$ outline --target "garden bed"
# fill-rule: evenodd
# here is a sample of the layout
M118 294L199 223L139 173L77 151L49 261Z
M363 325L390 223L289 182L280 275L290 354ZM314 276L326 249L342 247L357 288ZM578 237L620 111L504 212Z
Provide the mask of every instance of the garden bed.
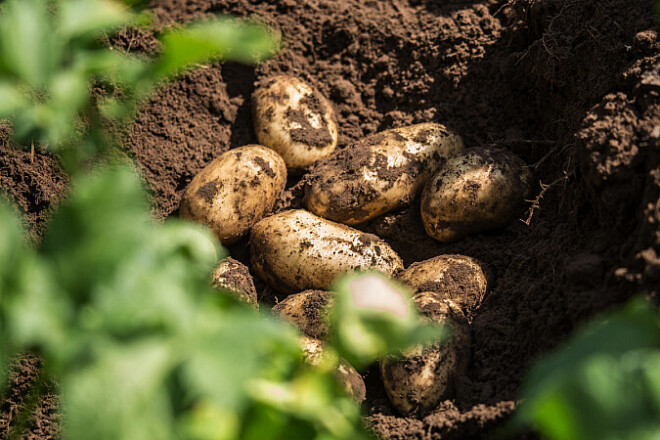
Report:
M468 146L505 147L523 158L534 173L534 199L520 213L520 220L499 232L473 236L452 244L438 244L425 234L416 206L378 218L363 227L387 240L408 264L441 254L460 253L480 259L488 269L492 284L482 306L469 317L473 334L472 357L468 373L458 380L456 396L422 419L399 417L390 406L376 370L367 372L366 419L380 436L393 439L485 437L505 421L515 407L521 381L533 359L557 346L585 320L640 293L656 297L660 283L660 46L651 0L402 0L380 1L348 0L152 0L159 27L221 13L258 18L283 33L287 48L272 60L256 67L231 64L205 66L163 88L140 112L125 137L126 149L135 157L152 192L158 217L176 216L183 189L203 166L226 149L256 142L251 117L250 97L256 80L279 73L296 75L318 87L334 104L340 127L340 148L379 130L426 121L439 121L463 136ZM38 240L47 218L67 190L67 180L55 158L36 152L12 150L4 134L0 140L0 185L25 212L33 240ZM0 435L27 393L37 364L28 357L16 369L14 389L0 408ZM118 50L149 53L158 50L157 41L147 32L126 31L111 40ZM54 396L47 395L32 427L32 438L50 439L56 431ZM277 209L301 206L301 192L296 178L291 178ZM257 279L260 301L271 305L282 299ZM233 257L249 263L246 240L230 248Z

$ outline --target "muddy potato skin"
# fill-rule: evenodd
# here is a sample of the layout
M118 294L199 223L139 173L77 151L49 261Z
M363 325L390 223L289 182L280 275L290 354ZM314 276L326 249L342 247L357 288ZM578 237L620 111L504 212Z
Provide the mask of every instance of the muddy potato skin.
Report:
M348 271L371 269L391 276L399 272L403 267L402 260L386 242L378 237L319 217L304 210L290 210L263 219L252 228L250 237L252 267L259 276L277 290L285 293L298 292L309 289L325 290L336 277Z
M214 232L223 245L232 244L248 232L251 226L257 222L272 209L285 186L287 177L284 161L271 149L257 145L250 145L227 151L214 160L195 176L186 189L180 205L180 216L209 226Z
M531 176L528 169L522 160L513 154L503 150L488 150L481 148L474 148L457 157L450 159L427 183L422 194L421 207L421 216L428 235L441 242L451 242L470 234L498 229L505 226L517 217L519 205L529 196Z
M399 275L399 280L410 287L416 292L431 291L437 293L442 299L450 299L465 311L472 311L480 305L488 289L488 283L487 276L480 262L472 257L460 255L441 255L436 257L413 264Z
M338 139L338 127L335 114L331 104L317 89L296 77L281 75L264 80L257 88L252 97L254 127L259 143L275 150L283 157L288 169L293 173L301 172L305 168L331 155L335 150Z
M409 350L402 359L393 360L387 359L380 361L380 369L385 389L395 409L405 415L422 415L436 408L441 401L451 397L455 378L457 374L465 373L468 365L470 346L470 335L467 321L457 305L450 300L443 300L435 292L421 292L414 295L413 300L421 315L430 321L451 325L452 332L449 339L443 343L429 346L424 349L420 347Z
M333 296L331 292L319 290L308 290L303 292L290 295L285 299L273 307L273 312L281 318L286 320L300 328L305 334L311 337L323 340L327 337L328 331L326 320L328 307L330 307L333 301Z
M366 387L362 376L347 362L340 358L339 364L335 372L335 376L342 386L348 395L352 397L357 403L363 402L366 398ZM303 351L303 355L305 362L312 366L318 365L322 360L324 355L323 344L319 339L303 336L300 340L300 345Z
M306 208L319 216L348 225L359 224L410 203L421 190L429 175L449 158L461 153L465 148L461 137L447 130L443 125L435 123L424 123L406 127L388 130L368 137L352 146L345 148L326 160L317 164L310 173L304 199Z
M212 286L218 289L223 289L231 293L240 299L258 309L257 294L253 280L248 268L238 261L230 257L221 260L212 273L211 282Z

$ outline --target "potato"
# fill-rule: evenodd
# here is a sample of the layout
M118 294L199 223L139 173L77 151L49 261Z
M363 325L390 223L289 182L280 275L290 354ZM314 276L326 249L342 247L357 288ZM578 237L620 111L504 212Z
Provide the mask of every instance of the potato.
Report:
M317 215L331 220L350 225L361 223L408 204L421 190L426 180L437 167L465 149L461 137L449 131L442 125L434 123L424 123L411 126L389 130L370 136L353 146L342 150L314 167L309 176L304 199L306 208Z
M472 311L480 305L487 291L488 285L486 275L479 261L471 257L459 255L442 255L420 262L414 263L399 275L399 280L410 287L416 292L431 291L437 293L442 299L451 299L464 310Z
M481 148L473 148L462 155L451 159L428 181L424 189L421 202L421 215L427 234L438 241L452 242L472 233L489 231L505 226L517 217L519 205L529 196L531 176L528 169L522 160L516 156L503 150L488 150Z
M194 177L184 192L180 207L180 216L210 226L222 244L228 245L235 242L248 232L250 228L272 209L285 186L287 177L285 164L281 157L271 149L257 145L250 145L227 151L208 165Z
M349 271L371 269L391 276L403 268L402 260L386 242L374 235L362 232L343 225L320 218L304 210L290 210L263 219L251 229L251 255L252 267L259 276L277 290L287 293L311 289L325 290L337 276Z
M469 360L470 342L470 334L466 319L458 307L452 301L440 299L434 292L422 292L415 295L413 300L421 315L430 321L451 325L452 332L448 340L425 347L418 346L406 352L403 358L388 358L380 362L380 369L385 389L394 408L404 415L421 415L436 408L442 400L451 397L456 376L466 372Z
M220 262L212 274L211 283L214 288L226 290L240 299L258 309L257 294L252 278L247 267L238 261L228 256Z
M335 376L348 395L352 397L357 403L363 402L366 397L366 387L363 379L359 373L348 363L342 359L339 359L337 368L335 372ZM323 347L323 343L317 339L304 336L299 340L303 351L304 360L311 366L317 366L322 363L326 354Z
M290 295L285 299L274 306L272 310L278 316L286 320L300 328L306 335L323 340L327 337L328 332L327 321L327 310L331 305L333 301L333 297L332 293L320 290L308 290L300 293Z
M318 161L331 155L335 149L338 139L338 131L335 113L329 101L313 86L295 77L289 76L276 76L265 81L256 89L252 96L253 112L253 120L258 142L277 151L284 159L290 172L299 172Z

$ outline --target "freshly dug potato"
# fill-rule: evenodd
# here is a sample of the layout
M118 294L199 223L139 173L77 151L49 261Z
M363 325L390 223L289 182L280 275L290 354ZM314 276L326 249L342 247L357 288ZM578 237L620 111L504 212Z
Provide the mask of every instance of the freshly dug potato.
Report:
M254 126L259 143L275 150L283 157L290 172L298 172L318 161L331 155L335 149L338 139L338 131L335 113L329 101L313 86L295 77L281 75L269 79L258 86L252 97Z
M399 412L405 415L414 414L419 415L433 410L443 400L452 396L455 377L467 370L470 348L470 334L466 319L456 304L449 300L440 299L434 292L422 292L414 295L413 300L421 315L429 321L450 325L452 332L448 340L425 348L417 347L405 353L403 358L381 360L380 368L384 386L392 404Z
M308 210L324 218L350 225L361 223L408 204L419 193L430 174L448 159L462 152L465 148L461 137L449 131L442 125L434 123L425 123L411 126L389 130L370 136L353 146L340 151L326 160L317 164L310 174L305 193L304 203Z
M366 396L366 387L363 379L359 373L352 366L342 359L340 359L339 364L335 372L335 376L346 392L349 395L358 403L364 402ZM323 360L325 355L322 342L317 339L304 336L300 340L301 345L305 362L312 366L318 366Z
M386 242L374 235L362 232L343 225L320 218L304 210L290 210L263 219L251 229L251 256L252 266L258 275L276 289L286 293L297 292L308 289L326 289L337 276L349 271L370 269L390 275L396 274L403 267L402 260Z
M471 257L460 255L442 255L420 262L414 263L399 275L399 280L410 287L416 292L432 291L438 294L441 298L452 300L464 310L474 310L480 305L487 291L487 278L479 261Z
M473 148L462 155L451 159L428 181L424 189L421 202L421 213L427 234L438 241L445 242L455 241L469 234L497 229L505 226L517 217L519 205L529 196L531 175L524 162L516 156L503 150L488 150L481 148Z
M275 314L300 328L307 335L322 340L327 337L328 331L326 320L327 316L327 310L331 305L333 301L332 293L320 290L308 290L300 293L289 295L286 299L280 302L276 305L272 309Z
M257 293L251 276L247 267L238 261L228 256L220 262L212 274L211 283L213 287L226 290L252 306L258 309Z
M257 145L250 145L227 151L204 168L200 173L195 176L186 189L180 205L180 216L210 226L223 245L232 244L248 232L250 228L272 209L286 184L287 174L284 162L280 156L271 149Z

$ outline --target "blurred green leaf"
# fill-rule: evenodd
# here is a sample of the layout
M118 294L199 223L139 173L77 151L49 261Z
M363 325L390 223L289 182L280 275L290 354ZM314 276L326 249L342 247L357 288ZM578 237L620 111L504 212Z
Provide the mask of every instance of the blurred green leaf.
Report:
M229 316L225 316L221 322L210 322L214 315L208 315L206 321L198 315L197 322L203 324L205 330L198 334L207 336L197 340L190 358L184 365L183 374L185 382L189 389L201 391L212 398L214 402L222 407L232 407L243 411L247 403L246 389L248 382L256 377L270 374L269 368L280 355L282 359L289 359L289 363L283 371L289 371L298 348L295 344L295 333L285 325L270 319L254 319L255 315L251 309L241 311L237 310ZM263 339L263 335L272 335L267 339ZM223 346L223 350L216 349Z
M18 78L34 87L41 87L45 86L61 60L62 52L61 42L56 35L46 2L42 0L8 0L4 3L0 17L0 73Z
M517 423L534 425L548 438L565 440L578 439L627 439L658 438L660 434L660 317L657 311L640 301L635 301L622 310L611 315L579 332L564 349L538 362L531 371L522 393L524 401L517 414Z
M62 390L66 438L75 439L120 439L124 440L163 439L175 439L174 419L165 390L162 386L171 372L175 358L164 341L157 339L151 339L111 346L99 351L100 355L95 362L64 376L61 385Z
M148 6L150 0L121 0L121 2L133 8L142 8Z
M163 46L163 52L160 59L156 65L156 75L163 77L168 77L197 64L215 60L229 60L247 63L254 63L265 59L273 55L279 48L279 41L271 31L261 25L240 20L226 18L203 23L196 23L177 30L166 33L161 39Z
M4 199L4 195L0 194L0 230L3 232L0 235L0 299L2 299L3 289L8 288L5 284L9 276L15 274L15 268L27 252L25 244L23 240L21 224L15 212Z
M18 89L17 85L5 82L0 83L0 117L6 118L11 116L26 103L25 98Z
M239 437L240 427L241 422L236 411L222 407L209 400L202 400L196 404L194 408L188 413L184 417L181 424L182 437L191 440L231 440Z
M45 235L42 247L44 257L50 259L56 271L59 283L67 288L69 293L82 300L91 294L90 287L103 284L113 279L117 272L117 265L126 262L126 258L136 253L142 245L142 237L150 226L147 210L148 206L140 181L130 166L103 168L73 183L70 197L53 218Z
M35 256L23 260L21 265L16 270L17 281L12 292L3 299L3 306L12 311L7 316L7 330L16 344L23 347L39 348L46 351L56 359L63 357L68 351L68 344L73 341L68 340L70 335L68 330L73 311L63 292L59 291L53 281L53 277L48 264ZM53 347L57 347L56 352L49 352Z
M254 399L285 414L289 414L293 420L305 421L314 425L319 423L330 438L349 438L354 439L367 438L367 434L356 428L356 423L359 419L359 414L349 397L339 389L337 383L331 375L320 375L312 370L308 370L298 375L291 381L278 381L258 380L253 382L250 392ZM286 426L285 436L294 435L294 427L298 424L289 422ZM307 428L307 434L299 433L297 438L311 438L315 434ZM278 435L270 438L282 438ZM269 434L261 433L266 436Z
M0 195L0 229L2 233L0 237L0 392L4 389L8 362L13 354L17 344L8 337L7 306L9 295L14 291L16 284L15 279L16 269L25 259L28 252L24 244L19 220L2 195Z
M128 8L117 1L111 0L66 0L61 2L59 26L62 37L69 39L80 37L88 37L95 38L107 32L117 29L130 23L132 16L129 12Z
M330 315L331 338L340 356L356 368L363 368L387 354L396 353L410 346L440 341L449 333L445 327L422 323L414 307L410 301L410 292L404 287L377 273L357 273L348 275L338 280L331 289L337 293L335 304Z

